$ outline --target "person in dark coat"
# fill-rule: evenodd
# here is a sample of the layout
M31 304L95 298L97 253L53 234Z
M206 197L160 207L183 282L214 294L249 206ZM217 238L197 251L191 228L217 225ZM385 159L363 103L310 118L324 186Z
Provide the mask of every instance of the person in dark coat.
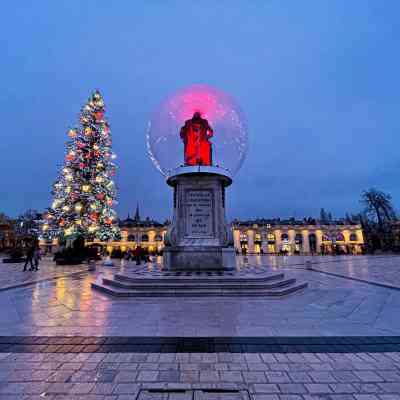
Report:
M140 246L137 246L135 250L134 251L134 256L136 261L136 265L141 265L142 250Z
M34 268L33 259L35 252L35 248L33 245L28 248L26 256L26 260L23 271L26 271L27 269L28 263L30 263L30 270L32 271Z

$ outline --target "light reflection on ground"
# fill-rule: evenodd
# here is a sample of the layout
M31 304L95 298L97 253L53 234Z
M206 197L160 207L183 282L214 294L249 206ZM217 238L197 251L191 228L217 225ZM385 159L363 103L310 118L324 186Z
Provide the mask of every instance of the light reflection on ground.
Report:
M116 261L113 267L99 266L95 273L87 273L79 277L65 277L24 288L0 292L0 335L29 335L72 336L76 335L97 336L105 335L150 336L266 336L305 335L309 336L330 335L400 335L400 322L398 318L398 310L400 306L400 292L346 279L352 277L389 283L400 286L400 257L287 257L249 256L238 258L238 268L243 269L268 265L271 271L282 270L288 276L294 276L300 281L307 280L310 284L308 290L282 299L224 298L179 298L115 299L91 289L91 283L102 273L128 272L137 268L133 262ZM342 275L346 278L336 277L305 269L305 261L311 261L313 268ZM147 265L149 271L160 270L163 265L157 262Z

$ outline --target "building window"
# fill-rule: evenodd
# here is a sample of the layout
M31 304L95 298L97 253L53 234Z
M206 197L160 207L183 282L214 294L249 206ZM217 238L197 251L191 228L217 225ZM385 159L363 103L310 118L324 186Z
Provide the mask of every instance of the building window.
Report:
M308 237L309 241L310 252L312 253L316 253L317 245L317 239L315 233L310 233Z
M303 242L303 238L302 234L299 234L299 233L295 235L295 243L300 244Z
M345 239L343 234L342 233L338 233L336 236L336 241L344 241Z
M282 235L281 233L281 241L288 241L289 238L287 233L283 233Z
M256 233L254 237L254 241L257 242L261 242L261 235L260 233Z
M162 235L158 234L155 236L155 240L158 241L162 241L163 239L162 240Z
M247 235L244 233L240 233L240 242L247 242Z
M358 238L356 233L351 233L350 236L350 241L358 241Z
M135 235L131 234L132 235L128 235L128 241L134 242L135 241L136 241Z
M267 239L270 244L276 243L275 242L276 239L274 234L272 233L268 233L267 235Z
M143 234L141 237L141 241L144 242L148 242L149 240L149 238L147 234Z

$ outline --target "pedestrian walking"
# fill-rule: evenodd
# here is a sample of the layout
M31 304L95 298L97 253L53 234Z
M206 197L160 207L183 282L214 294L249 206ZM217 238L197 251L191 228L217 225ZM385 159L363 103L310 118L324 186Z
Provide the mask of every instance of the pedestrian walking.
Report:
M26 255L26 259L23 271L25 272L27 270L28 262L30 265L30 269L28 270L32 271L34 267L33 260L35 249L34 245L31 245L28 249Z
M134 256L136 261L136 265L141 265L141 263L142 251L140 246L137 246L135 250L134 251Z
M37 271L39 270L39 263L41 259L41 251L39 246L37 246L34 251L33 262L34 260L34 270Z

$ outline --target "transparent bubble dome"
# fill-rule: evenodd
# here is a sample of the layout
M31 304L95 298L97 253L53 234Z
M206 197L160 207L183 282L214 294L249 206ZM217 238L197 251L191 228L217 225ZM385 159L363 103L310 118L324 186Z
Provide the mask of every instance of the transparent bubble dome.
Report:
M233 177L240 168L246 156L248 147L248 134L246 121L242 112L231 96L215 88L205 85L192 85L176 92L163 101L153 114L148 126L146 137L147 149L150 158L157 169L165 176L170 176L175 169L184 165L184 144L180 136L180 131L186 120L192 119L194 112L200 112L202 118L206 119L213 131L213 136L210 140L212 148L212 165L218 167L227 169Z

